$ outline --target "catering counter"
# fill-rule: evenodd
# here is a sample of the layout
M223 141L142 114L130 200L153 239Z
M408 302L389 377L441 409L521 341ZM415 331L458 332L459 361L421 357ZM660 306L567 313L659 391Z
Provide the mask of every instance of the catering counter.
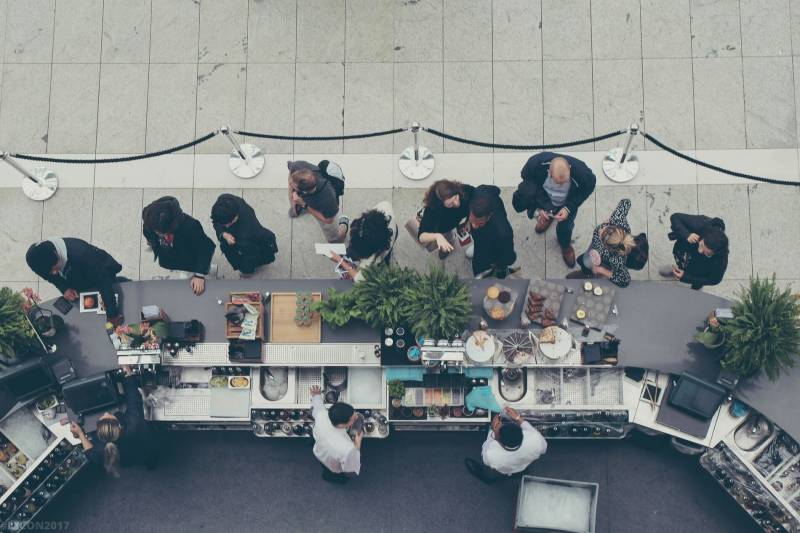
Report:
M497 280L470 280L475 319L482 316L499 347L496 355L479 365L467 359L455 366L463 379L460 397L438 382L419 384L419 363L387 357L381 333L356 320L337 330L323 323L319 343L303 344L264 342L260 361L232 363L228 357L223 303L232 291L257 291L263 295L286 292L326 292L329 288L348 289L352 282L336 280L220 280L207 282L205 294L195 297L184 281L151 281L122 283L117 290L126 322L136 322L143 306L158 306L174 321L199 320L205 328L204 340L192 348L141 360L143 373L148 418L174 429L246 429L261 437L307 437L314 422L308 410L312 385L336 391L339 399L351 402L366 418L367 437L384 438L392 430L447 429L486 429L490 416L480 409L467 410L462 398L474 386L489 385L496 396L515 408L550 438L623 438L632 427L673 436L683 444L709 450L702 464L718 465L720 449L737 449L732 437L748 415L731 409L731 399L725 401L710 421L686 425L665 416L668 395L676 375L686 372L713 382L720 370L718 356L692 339L711 309L730 306L724 299L672 284L656 282L633 282L628 288L615 290L613 311L593 330L566 318L582 291L582 280L554 280L563 297L558 323L571 334L573 344L568 354L557 361L535 356L520 364L510 364L499 349L514 335L536 335L542 328L524 327L520 321L529 280L506 279L499 282L521 296L504 320L493 320L481 309L484 294ZM120 362L105 330L103 316L73 310L63 317L68 328L56 341L59 354L70 357L80 377L112 369ZM800 412L792 405L800 372L791 372L773 384L759 376L741 383L735 395L772 424L792 443L800 439ZM772 477L757 478L779 510L762 516L750 511L768 531L772 520L790 530L800 521L800 484L776 491ZM615 360L583 364L581 344L599 341L606 332L621 340ZM393 406L387 390L389 378L405 381L406 395L402 406ZM778 477L800 461L800 451L789 446L798 458L770 474ZM208 385L233 381L246 385L243 390ZM750 452L728 454L744 462L754 459ZM434 396L437 387L444 396Z

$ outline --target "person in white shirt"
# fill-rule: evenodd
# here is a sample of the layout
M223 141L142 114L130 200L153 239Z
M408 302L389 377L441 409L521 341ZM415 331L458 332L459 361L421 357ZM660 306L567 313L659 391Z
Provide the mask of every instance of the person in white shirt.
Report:
M486 483L491 483L524 473L530 464L546 452L547 444L543 436L528 422L524 420L513 408L505 407L504 411L510 420L502 422L499 414L494 416L487 438L482 447L482 463L469 458L465 459L465 464L470 473Z
M329 409L325 408L321 389L317 385L310 388L312 398L311 405L314 421L313 436L315 440L313 452L316 457L322 464L323 469L322 474L323 479L329 482L342 484L348 482L350 478L359 474L360 470L360 449L362 438L362 431L357 431L352 441L347 431L358 419L358 415L350 404L342 402L335 402Z
M362 270L371 265L379 263L388 263L398 232L397 224L394 218L392 204L387 201L379 202L372 210L365 211L362 215L351 222L348 242L346 247L348 260L343 260L337 253L331 253L330 259L346 271L349 278L356 282L363 281L364 277Z

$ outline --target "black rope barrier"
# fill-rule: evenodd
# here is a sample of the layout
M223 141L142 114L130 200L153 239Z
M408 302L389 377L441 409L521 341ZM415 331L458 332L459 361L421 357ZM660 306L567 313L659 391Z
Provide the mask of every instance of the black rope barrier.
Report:
M305 141L322 141L345 140L358 139L392 135L402 132L407 131L407 128L396 128L394 129L369 133L344 135L338 136L295 136L257 133L237 130L234 130L234 133L247 137L253 137L267 139L282 140Z
M715 171L733 176L765 183L780 185L800 186L800 182L796 182L762 177L738 172L730 170L696 159L666 145L648 133L643 133L644 137L660 148L680 158L698 165Z
M98 164L126 162L156 157L180 151L200 144L216 136L218 132L214 131L187 143L177 146L159 151L136 155L112 158L88 159L66 159L41 156L36 156L24 154L12 154L12 157L23 160L72 164Z
M465 144L488 148L492 148L518 150L543 150L570 147L605 140L626 133L627 130L619 130L595 137L568 142L551 144L533 145L519 145L501 144L476 141L452 135L430 128L420 128L434 135L442 138Z

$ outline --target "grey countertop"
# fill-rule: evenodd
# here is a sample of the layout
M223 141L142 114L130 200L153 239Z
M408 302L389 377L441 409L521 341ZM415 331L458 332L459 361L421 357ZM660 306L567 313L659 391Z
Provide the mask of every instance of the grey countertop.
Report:
M629 287L616 290L617 316L610 320L611 329L620 340L619 366L646 368L678 374L686 371L713 381L719 371L718 355L707 350L692 339L697 328L713 308L729 306L727 300L702 292L664 282L634 282ZM324 292L332 287L345 291L353 283L340 280L215 280L207 282L205 294L193 296L186 280L123 282L118 290L126 322L134 322L142 305L158 305L174 320L197 319L205 325L205 342L225 342L223 310L216 300L226 300L230 291L293 292L298 290ZM116 355L103 327L105 317L92 314L82 314L75 308L64 318L69 329L56 340L59 354L69 356L79 374L84 376L116 367ZM800 369L786 374L773 383L760 375L742 382L737 389L737 396L800 440L800 417L794 401L800 382ZM498 282L520 292L512 314L505 321L487 320L492 329L520 328L520 316L528 281L516 279L494 280L471 280L475 316L483 316L482 300L487 287ZM322 342L379 342L380 334L360 322L354 322L336 330L323 323ZM574 294L566 294L562 306L562 318L571 308L583 282L579 280L555 280L553 282L574 288Z

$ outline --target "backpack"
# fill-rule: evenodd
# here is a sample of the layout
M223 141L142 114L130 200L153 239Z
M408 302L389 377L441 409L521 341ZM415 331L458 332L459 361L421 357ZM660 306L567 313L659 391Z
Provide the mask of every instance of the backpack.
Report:
M320 171L333 187L337 197L341 197L344 193L345 185L345 177L341 168L337 163L326 160L322 160L318 164Z

